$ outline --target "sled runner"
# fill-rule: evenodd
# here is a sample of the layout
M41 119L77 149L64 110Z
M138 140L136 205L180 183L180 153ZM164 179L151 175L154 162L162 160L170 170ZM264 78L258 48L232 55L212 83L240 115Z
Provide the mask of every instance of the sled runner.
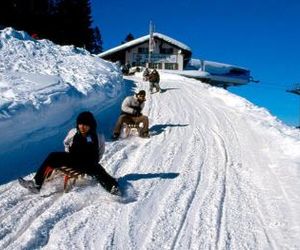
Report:
M85 176L85 173L83 173L78 170L77 170L63 166L63 167L56 169L59 172L63 173L64 177L64 192L68 192L71 187L71 186L75 185L75 184L79 177L80 178ZM72 180L72 184L69 183L71 182L68 182Z
M120 137L124 139L129 137L131 136L135 136L145 138L150 138L150 136L147 132L147 135L141 135L141 130L143 125L142 123L138 124L132 123L123 123L121 130L121 132Z
M63 175L64 187L64 191L65 193L69 191L71 187L75 185L77 180L84 177L86 174L82 172L79 170L64 166L59 168L54 169L48 166L44 174L45 176L45 181L49 181L53 179L55 177L61 177L61 173ZM33 193L34 193L38 194L39 192L41 187L36 185L34 181L35 180L26 180L20 177L19 179L18 177L19 184ZM108 192L111 194L118 196L122 196L122 193L117 183L110 188L103 182L101 182L102 187ZM105 171L103 174L107 174Z
M140 126L138 124L130 123L123 123L121 131L121 136L122 138L126 138L130 136L131 135L138 136L139 134Z
M82 172L79 170L68 167L63 166L63 167L54 170L59 173L62 173L64 176L64 192L68 192L76 183L77 180L84 177L86 174ZM105 183L101 183L101 184L106 190L108 192L114 195L121 196L121 193L118 187L117 186L113 186L111 190L109 189L108 188ZM48 178L47 178L48 180L50 179Z
M85 173L84 173L79 170L70 168L70 167L63 166L59 168L54 169L48 166L45 171L44 175L45 177L45 181L49 181L53 179L55 177L53 177L56 173L61 174L63 175L64 179L64 192L68 192L71 188L71 186L75 185L77 180L85 176ZM71 183L69 182L72 181Z
M49 181L53 179L56 174L56 173L61 174L63 175L64 179L64 192L68 192L71 188L71 186L75 185L77 180L85 176L85 173L81 172L80 170L74 169L64 166L54 169L53 168L48 166L45 171L44 175L45 177L45 181ZM19 183L24 187L32 191L28 186L30 182L31 181L25 181L24 179L20 178L19 179Z

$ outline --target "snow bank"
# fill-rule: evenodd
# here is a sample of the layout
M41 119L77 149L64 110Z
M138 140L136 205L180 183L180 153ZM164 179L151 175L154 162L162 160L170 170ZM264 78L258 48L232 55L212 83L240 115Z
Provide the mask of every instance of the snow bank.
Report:
M118 67L91 54L87 51L73 46L59 46L48 40L36 40L30 37L27 33L15 30L10 27L0 31L0 121L1 139L0 149L1 169L14 166L17 162L15 158L16 153L21 147L25 153L29 145L34 139L33 135L40 134L39 140L48 137L49 128L56 128L52 133L53 137L58 134L57 128L73 121L78 112L86 109L105 108L111 100L118 97L123 87L123 80ZM31 140L26 139L31 136Z
M0 31L0 55L2 59L0 63L0 84L1 96L0 111L1 109L0 119L5 118L17 112L22 106L28 106L30 103L33 109L39 109L41 105L53 103L60 96L66 94L80 96L82 95L87 96L96 91L97 92L107 93L106 88L112 89L110 95L114 96L119 89L116 84L120 82L121 78L118 68L114 65L98 58L92 55L85 50L77 48L73 46L59 46L47 40L35 40L30 37L24 32L18 32L10 28ZM48 99L49 95L52 98Z

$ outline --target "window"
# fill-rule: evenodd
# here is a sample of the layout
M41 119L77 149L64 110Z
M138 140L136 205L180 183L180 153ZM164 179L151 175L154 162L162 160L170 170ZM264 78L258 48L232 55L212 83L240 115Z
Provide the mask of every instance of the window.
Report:
M149 68L154 69L162 69L162 64L160 63L149 63Z
M144 62L136 62L136 66L146 67L146 63Z
M178 68L178 64L176 63L165 63L164 65L165 69L170 70L177 70Z
M161 54L173 54L174 51L173 48L161 48L160 51Z
M149 52L148 48L143 47L139 47L138 49L138 53L143 54L148 54Z

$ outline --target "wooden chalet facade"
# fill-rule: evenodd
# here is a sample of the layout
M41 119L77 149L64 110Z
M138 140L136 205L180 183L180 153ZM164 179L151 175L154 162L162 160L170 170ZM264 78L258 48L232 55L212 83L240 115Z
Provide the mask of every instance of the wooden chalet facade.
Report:
M131 41L111 49L99 54L99 57L109 61L116 62L120 62L121 65L140 66L152 68L171 70L183 70L191 58L192 53L190 48L184 44L160 33L153 33L153 36L147 35L142 37ZM149 54L149 47L151 52Z

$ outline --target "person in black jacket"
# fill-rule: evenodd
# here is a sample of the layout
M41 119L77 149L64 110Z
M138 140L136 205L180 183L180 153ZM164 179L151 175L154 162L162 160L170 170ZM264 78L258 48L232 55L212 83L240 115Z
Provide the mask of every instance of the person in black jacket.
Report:
M161 89L159 84L160 80L160 76L157 70L156 69L152 69L154 70L150 73L149 77L150 89L149 89L151 94L154 93L153 90L155 88L157 92L161 92Z
M143 79L144 81L148 81L149 79L150 72L149 68L146 68L143 73Z
M114 194L119 194L119 189L117 181L106 172L99 162L104 152L105 144L103 135L98 135L96 130L97 126L96 120L91 112L86 111L79 114L77 118L76 127L70 130L64 141L65 152L51 152L39 168L33 179L27 181L19 177L20 184L34 193L39 193L46 177L52 170L64 166L80 171L96 178L105 189Z

